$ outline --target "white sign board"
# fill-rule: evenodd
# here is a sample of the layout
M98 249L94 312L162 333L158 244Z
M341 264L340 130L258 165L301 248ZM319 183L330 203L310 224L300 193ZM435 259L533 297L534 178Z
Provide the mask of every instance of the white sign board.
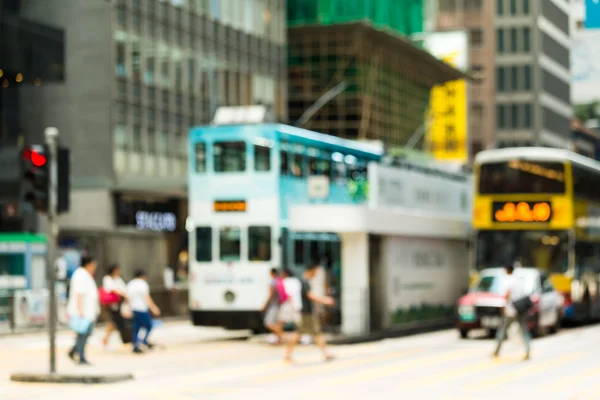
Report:
M434 170L426 168L420 169L387 166L371 163L369 167L369 206L373 208L383 208L390 209L399 208L447 214L465 221L471 221L472 215L471 211L472 197L472 180L470 176L463 174L464 180L454 180L443 174L436 174Z
M327 199L329 196L330 182L328 177L324 176L310 176L307 181L308 187L308 194L309 198L316 199Z
M383 323L387 326L399 323L446 317L453 313L457 301L469 285L468 250L465 242L448 240L396 237L384 237L382 244L382 272L380 286L386 290L386 306Z

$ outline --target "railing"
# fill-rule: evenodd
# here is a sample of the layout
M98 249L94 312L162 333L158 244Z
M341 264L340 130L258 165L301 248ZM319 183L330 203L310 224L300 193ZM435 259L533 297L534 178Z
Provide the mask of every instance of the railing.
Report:
M8 290L0 291L0 335L6 334L41 331L47 327L48 321L49 306L48 301L49 296L47 288L38 290ZM66 310L66 299L64 295L59 293L57 296L58 318L58 326L63 327L67 325Z

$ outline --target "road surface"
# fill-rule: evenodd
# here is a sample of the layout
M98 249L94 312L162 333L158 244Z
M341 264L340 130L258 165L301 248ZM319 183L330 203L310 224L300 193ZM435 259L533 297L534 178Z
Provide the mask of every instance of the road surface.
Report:
M493 342L488 339L461 340L455 331L446 331L367 344L330 347L338 359L326 364L312 345L298 348L295 365L287 365L282 360L282 349L250 341L201 342L202 340L223 338L224 332L189 327L182 322L178 327L157 331L155 339L168 345L149 354L135 355L122 346L108 352L100 348L98 335L90 343L89 359L95 364L89 371L132 372L137 379L130 382L103 386L28 384L16 384L9 381L10 372L40 370L47 366L44 337L0 338L0 399L32 400L37 399L153 399L176 400L203 399L395 399L512 399L600 399L600 326L563 330L559 334L534 340L532 360L522 361L522 345L514 331L498 360L491 357ZM70 338L62 334L59 367L63 373L78 370L66 357L64 349Z

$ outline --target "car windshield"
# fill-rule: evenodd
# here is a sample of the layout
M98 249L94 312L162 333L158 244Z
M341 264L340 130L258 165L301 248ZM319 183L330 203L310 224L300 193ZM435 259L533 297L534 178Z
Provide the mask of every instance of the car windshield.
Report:
M502 272L497 274L491 274L483 275L472 287L470 291L472 292L485 293L504 295L508 290L506 276ZM514 273L515 278L521 281L521 284L525 293L534 293L536 290L536 279L537 275L534 270L524 269L521 270L517 269Z
M472 287L471 292L487 293L498 294L504 294L506 291L506 287L504 281L500 275L488 275L484 276Z

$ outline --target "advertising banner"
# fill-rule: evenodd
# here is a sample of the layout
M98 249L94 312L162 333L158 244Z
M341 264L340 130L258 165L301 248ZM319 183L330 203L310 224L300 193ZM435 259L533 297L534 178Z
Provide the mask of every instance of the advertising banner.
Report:
M435 159L447 161L466 163L468 159L468 87L465 80L456 80L437 85L432 89L430 99L430 106L426 116L426 123L427 131L425 139L425 148L432 154ZM434 56L460 70L468 70L468 33L463 31L429 33L424 40L424 47Z
M41 290L25 290L15 291L13 295L13 307L14 325L15 329L42 327L46 325L48 321L49 304L48 303L49 294L46 288ZM67 321L66 310L66 296L64 296L64 287L60 286L57 291L57 298L58 322L64 325Z

